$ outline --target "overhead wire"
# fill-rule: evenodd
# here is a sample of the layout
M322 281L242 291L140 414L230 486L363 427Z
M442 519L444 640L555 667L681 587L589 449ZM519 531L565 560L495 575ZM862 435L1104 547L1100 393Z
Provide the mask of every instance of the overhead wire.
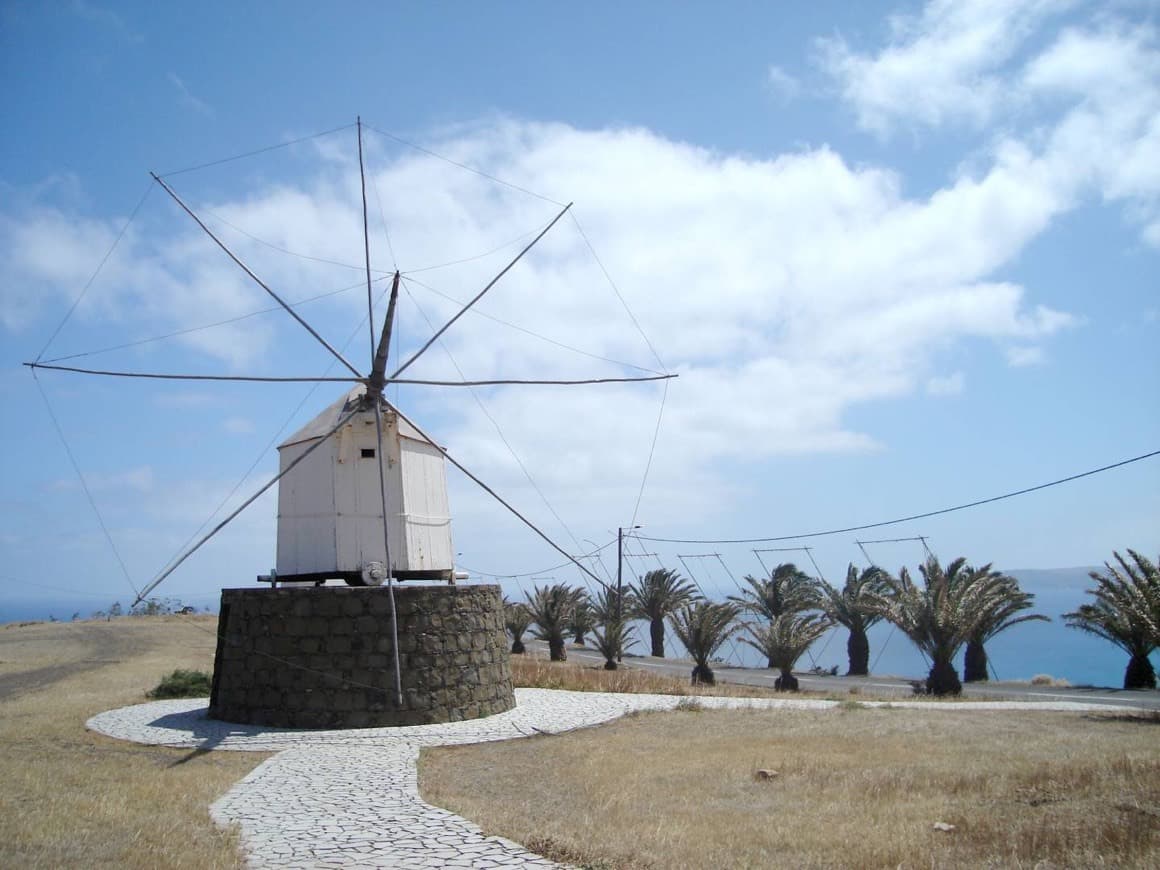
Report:
M706 593L703 586L697 578L689 565L685 560L687 558L711 558L716 554L677 554L678 560L682 563L698 591L706 601L713 601ZM738 651L736 642L732 634L726 640L730 647L730 657L728 660L731 665L735 656L739 665L743 660L740 652ZM710 579L712 575L710 569Z
M992 497L950 507L879 522L829 530L770 537L739 539L676 539L637 535L642 540L665 543L721 544L736 544L787 541L835 535L898 524L941 515L1000 501L1063 484L1134 463L1160 455L1160 449L1060 479Z
M526 578L541 575L567 567L572 564L569 560L562 563L538 570L516 574L506 573L499 574L461 566L465 570L472 574L483 577L502 578ZM596 549L580 555L579 558L585 558L601 551L616 543L616 537Z

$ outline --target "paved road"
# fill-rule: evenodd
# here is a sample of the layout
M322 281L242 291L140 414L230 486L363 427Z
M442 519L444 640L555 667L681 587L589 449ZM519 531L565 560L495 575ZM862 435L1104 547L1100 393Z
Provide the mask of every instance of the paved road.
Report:
M1045 687L1006 683L988 683L964 686L964 695L969 698L998 700L1043 701L1068 701L1104 705L1129 706L1144 710L1160 711L1160 690L1145 691L1092 687ZM846 695L854 686L868 694L907 698L913 695L909 679L874 676L865 677L815 676L795 672L803 690ZM719 681L772 688L778 672L774 670L719 666L714 669ZM628 667L643 668L686 679L690 676L691 664L683 661L642 656L626 656L623 664ZM596 652L568 646L568 659L589 664L603 663L603 658ZM546 649L546 645L534 642L529 647Z

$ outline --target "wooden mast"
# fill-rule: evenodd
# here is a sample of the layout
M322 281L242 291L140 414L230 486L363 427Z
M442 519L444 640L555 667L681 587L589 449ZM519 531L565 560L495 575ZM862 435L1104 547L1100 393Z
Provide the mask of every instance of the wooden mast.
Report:
M383 571L388 589L390 611L396 705L401 709L403 705L397 614L393 585L393 568L390 549L387 489L383 464L388 454L384 450L381 400L391 331L398 291L400 276L396 269L382 334L374 357L371 376L368 380L365 400L373 410L376 432L377 451L376 462L378 470L384 551ZM373 305L365 172L363 158L361 116L358 120L358 147L363 216L368 316L368 325L372 346L374 341Z

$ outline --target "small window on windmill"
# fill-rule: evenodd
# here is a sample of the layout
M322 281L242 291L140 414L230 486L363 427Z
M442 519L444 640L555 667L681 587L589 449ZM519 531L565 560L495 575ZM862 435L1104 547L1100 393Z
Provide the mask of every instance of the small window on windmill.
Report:
M360 451L361 458L375 458L376 452L375 448L361 448L361 453Z

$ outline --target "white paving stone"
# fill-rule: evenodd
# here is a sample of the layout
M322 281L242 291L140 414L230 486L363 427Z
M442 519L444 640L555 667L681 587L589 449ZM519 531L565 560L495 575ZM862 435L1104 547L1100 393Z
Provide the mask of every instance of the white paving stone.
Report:
M307 731L231 724L208 719L206 699L160 701L104 712L87 721L87 728L112 737L141 743L193 749L276 752L209 807L211 816L220 825L239 825L242 845L250 867L304 868L337 867L381 868L498 867L562 868L504 838L486 836L478 826L445 810L425 804L419 796L416 764L421 747L474 743L561 732L600 724L634 711L672 711L683 699L675 696L584 693L537 689L516 689L517 708L485 719L410 727ZM973 702L968 705L867 701L866 706L955 710L1030 710L1079 711L1123 709L1067 702ZM795 699L697 697L699 705L713 709L827 709L839 702Z

